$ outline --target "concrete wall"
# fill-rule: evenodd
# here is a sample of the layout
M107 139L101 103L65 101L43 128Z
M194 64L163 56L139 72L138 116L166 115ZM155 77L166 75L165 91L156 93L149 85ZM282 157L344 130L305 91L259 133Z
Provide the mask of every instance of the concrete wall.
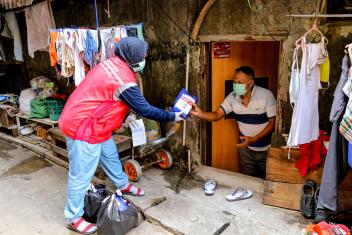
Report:
M190 74L190 91L201 98L201 107L206 108L205 102L207 87L206 48L204 43L195 43L190 46L188 36L172 23L169 17L184 31L189 34L199 12L206 1L202 0L171 0L167 1L157 0L122 0L118 1L110 1L111 16L109 19L102 9L107 9L107 1L99 1L99 13L101 25L105 26L140 23L145 22L146 36L150 46L145 73L143 80L145 96L152 104L162 108L171 107L179 90L184 87L186 65L185 61L187 47L190 48L191 63ZM285 15L291 13L314 13L316 6L316 0L283 0L251 1L253 7L258 7L262 9L256 13L249 8L247 1L243 0L218 0L210 10L200 30L199 37L209 37L203 41L215 40L228 37L234 39L240 39L239 35L247 35L241 38L249 38L263 40L280 40L282 44L279 71L278 94L278 111L277 130L286 134L289 130L292 109L288 103L288 93L289 77L294 43L313 23L313 19L291 18ZM342 57L342 48L351 38L350 33L350 26L346 26L326 24L322 22L322 29L328 32L332 71L332 87L321 96L321 102L325 102L320 110L322 115L321 120L322 126L329 130L328 114L330 110L326 103L331 104L331 96L339 76L339 67ZM91 1L56 1L52 3L57 27L74 26L88 26L95 27L94 9ZM204 158L205 139L210 137L206 136L205 123L191 118L187 123L187 145L192 151L192 158L199 165ZM36 62L28 61L29 70L41 71L47 73L49 60L41 55L36 55ZM169 147L174 154L181 159L185 159L181 151L182 131L180 130L170 142Z

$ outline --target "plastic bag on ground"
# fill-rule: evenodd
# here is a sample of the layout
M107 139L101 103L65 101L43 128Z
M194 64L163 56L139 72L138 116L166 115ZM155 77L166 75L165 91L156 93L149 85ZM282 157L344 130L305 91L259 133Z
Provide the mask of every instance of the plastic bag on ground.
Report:
M98 216L97 224L98 230L98 235L123 235L130 231L137 225L138 215L136 207L125 200L119 195L115 193L103 200Z
M84 201L84 213L83 218L87 221L91 223L96 223L100 207L101 207L102 202L108 195L109 194L105 187L105 185L100 184L95 186L92 184L90 184L89 188L86 193Z
M33 99L35 98L35 94L33 90L34 89L29 88L28 89L22 90L20 94L19 101L19 108L22 113L28 115L31 113L31 108L30 104L32 100Z

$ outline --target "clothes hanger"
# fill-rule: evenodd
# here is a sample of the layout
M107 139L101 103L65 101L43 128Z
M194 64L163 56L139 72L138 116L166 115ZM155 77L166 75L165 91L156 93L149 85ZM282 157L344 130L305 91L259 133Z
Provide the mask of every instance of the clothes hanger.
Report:
M295 42L296 47L299 47L303 45L306 41L306 39L307 35L314 31L318 32L320 34L321 38L321 42L323 42L325 46L326 45L328 44L328 40L318 28L317 25L317 21L318 19L316 18L311 28L301 37Z

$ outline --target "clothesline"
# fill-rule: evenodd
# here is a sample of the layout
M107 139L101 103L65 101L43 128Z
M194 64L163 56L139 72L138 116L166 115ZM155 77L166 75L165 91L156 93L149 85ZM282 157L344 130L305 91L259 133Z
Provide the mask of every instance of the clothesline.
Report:
M289 17L306 18L347 18L352 17L352 14L289 14L285 16Z

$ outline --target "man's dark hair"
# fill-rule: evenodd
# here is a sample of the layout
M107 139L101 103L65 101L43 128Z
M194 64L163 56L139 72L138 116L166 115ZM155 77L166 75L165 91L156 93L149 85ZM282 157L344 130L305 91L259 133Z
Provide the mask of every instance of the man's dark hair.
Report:
M254 69L250 68L252 67L246 66L242 66L240 67L236 69L235 68L235 73L242 72L249 76L251 78L249 79L253 79L255 78L255 74Z

